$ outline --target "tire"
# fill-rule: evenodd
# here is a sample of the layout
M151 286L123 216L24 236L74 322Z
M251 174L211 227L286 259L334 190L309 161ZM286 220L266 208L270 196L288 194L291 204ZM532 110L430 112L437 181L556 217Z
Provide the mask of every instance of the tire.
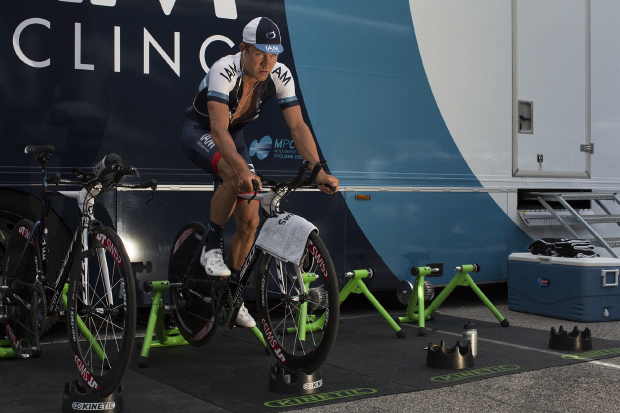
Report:
M1 279L4 269L4 257L5 257L8 244L12 231L17 223L23 219L20 215L10 212L10 211L0 210L0 277Z
M257 285L257 306L259 314L259 320L268 348L281 366L288 370L299 371L310 374L318 370L327 359L335 343L339 320L339 292L338 283L334 267L327 249L317 234L312 232L309 237L305 251L306 257L302 265L302 273L318 275L317 279L311 283L307 294L301 294L297 281L292 279L295 274L293 265L288 262L283 262L266 253L262 257L258 270ZM301 341L297 319L307 320L309 326L316 326L317 331L307 331L305 341ZM283 292L279 287L278 269L283 268ZM318 322L323 316L325 321L321 327ZM305 311L303 303L307 303Z
M192 293L190 289L185 286L181 288L170 288L170 296L174 318L179 332L188 343L195 346L201 346L207 344L213 337L220 326L215 322L212 306ZM181 283L205 231L205 227L197 222L188 222L179 232L175 238L171 251L169 262L169 280L172 284ZM195 291L206 297L211 296L211 285L207 283L203 283L195 287ZM204 270L198 259L189 275L195 278L204 277Z
M8 287L26 303L30 304L33 298L33 290L36 279L36 270L39 266L36 248L33 244L29 244L18 268L15 267L27 243L27 239L33 228L33 224L30 220L24 219L15 224L8 241L4 261L4 269L0 277L0 284ZM36 346L36 340L33 315L25 305L18 303L8 309L11 315L5 325L11 346L19 357L33 356L32 352L23 350Z
M72 273L69 283L67 298L67 323L71 347L78 372L84 383L102 397L107 397L119 387L130 363L134 344L136 325L136 298L134 278L129 258L122 242L116 233L110 228L99 226L89 231L89 250L82 254L81 270L78 274ZM104 286L103 267L104 261L107 266L112 290L112 301L110 302ZM88 284L86 287L82 280L86 261L88 270ZM82 323L94 338L94 344L88 338L88 334L78 327ZM97 355L97 345L103 350L103 357Z

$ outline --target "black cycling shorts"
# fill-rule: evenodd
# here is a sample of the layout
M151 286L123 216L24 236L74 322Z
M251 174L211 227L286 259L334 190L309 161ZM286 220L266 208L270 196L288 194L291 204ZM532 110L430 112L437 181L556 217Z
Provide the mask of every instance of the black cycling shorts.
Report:
M186 157L195 165L207 173L218 176L217 164L222 157L211 136L211 132L205 129L198 123L188 118L183 126L182 137L182 141L183 151ZM245 142L242 129L231 134L234 143L238 153L243 157L252 173L256 173L250 157L248 149Z

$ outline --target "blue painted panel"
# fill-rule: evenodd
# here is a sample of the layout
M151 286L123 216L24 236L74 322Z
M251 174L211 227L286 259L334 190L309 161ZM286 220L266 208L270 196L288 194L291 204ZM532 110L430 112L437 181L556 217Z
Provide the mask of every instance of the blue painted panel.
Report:
M411 279L410 270L412 266L422 266L430 262L444 262L444 276L432 279L434 284L447 284L454 274L453 269L458 265L476 263L481 265L482 271L474 276L475 281L487 281L505 279L507 268L507 227L509 219L486 193L392 193L372 192L370 201L356 201L353 196L360 192L346 192L346 198L348 207L379 255L398 280Z
M330 162L332 171L342 171L343 184L368 184L430 186L476 186L480 185L462 157L442 118L429 85L418 49L408 2L403 0L387 4L370 0L317 1L312 3L288 0L286 4L287 19L300 87L303 93L307 111L323 153Z

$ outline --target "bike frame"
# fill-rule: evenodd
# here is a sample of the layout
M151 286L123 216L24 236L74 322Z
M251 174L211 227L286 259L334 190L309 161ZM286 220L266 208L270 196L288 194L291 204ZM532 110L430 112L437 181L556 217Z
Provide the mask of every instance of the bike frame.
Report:
M73 262L81 244L81 252L85 253L89 249L88 234L88 229L95 220L93 214L95 198L100 190L96 188L89 191L84 188L79 191L61 191L49 192L47 188L47 168L44 163L43 172L42 210L39 220L34 223L32 230L28 235L26 243L7 284L10 285L24 257L29 244L34 245L37 253L36 268L36 282L46 289L46 297L50 290L54 292L49 299L48 314L60 312L58 307L62 297L63 309L66 309L66 285ZM62 196L75 199L80 210L80 224L74 233L72 241L66 254L54 286L50 287L47 282L48 276L47 219L51 205L51 200L52 196ZM87 339L92 343L94 351L100 359L106 358L105 354L81 319L77 318L78 327ZM101 259L103 266L101 270L104 276L104 283L109 300L112 302L112 291L110 283L109 273L105 259ZM88 256L83 253L82 264L82 285L88 285ZM90 305L90 290L86 287L82 293L85 305ZM10 294L12 298L18 301L30 310L30 303L25 302L15 294ZM97 254L105 254L100 249ZM42 268L38 267L40 262Z
M262 250L257 247L254 241L246 257L239 276L239 286L231 298L234 311L231 318L231 323L233 322L237 311L243 301L241 297L246 284L261 254L257 252ZM238 196L251 200L258 200L264 212L266 217L270 217L279 210L280 200L286 195L297 188L287 188L281 192L277 192L274 188L266 193L242 194ZM207 229L203 235L188 267L186 271L183 280L187 279L198 259L203 247L207 241L209 232ZM301 272L299 265L294 264L294 268L299 281L300 291L304 294L308 291L308 287L304 281L305 279ZM278 277L282 284L278 287L284 292L282 269L278 268ZM207 302L211 302L211 297L200 297ZM302 336L305 337L305 324L302 327ZM219 308L220 302L215 302L215 308ZM257 229L259 234L263 226ZM191 292L198 295L198 293L192 290ZM230 280L226 278L226 283Z

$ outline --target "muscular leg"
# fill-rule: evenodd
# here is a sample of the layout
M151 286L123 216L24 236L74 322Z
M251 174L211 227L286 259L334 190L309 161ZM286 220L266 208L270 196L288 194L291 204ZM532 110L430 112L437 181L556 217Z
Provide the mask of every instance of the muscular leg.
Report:
M246 200L238 202L234 211L237 228L231 243L230 252L230 256L231 268L239 270L241 268L254 240L254 236L260 221L258 213L259 205L258 201L251 201L249 205Z
M237 179L236 175L223 158L218 163L217 167L219 174L223 181L212 197L210 212L210 219L215 223L221 225L225 225L234 209L239 191L237 185Z
M259 203L255 201L249 202L237 202L237 196L239 192L237 185L237 177L233 170L228 165L222 157L217 166L219 174L223 181L212 198L210 216L213 222L220 225L225 225L234 209L237 229L231 243L230 252L231 266L235 269L240 269L250 249L253 242L256 229L260 221L258 214Z

